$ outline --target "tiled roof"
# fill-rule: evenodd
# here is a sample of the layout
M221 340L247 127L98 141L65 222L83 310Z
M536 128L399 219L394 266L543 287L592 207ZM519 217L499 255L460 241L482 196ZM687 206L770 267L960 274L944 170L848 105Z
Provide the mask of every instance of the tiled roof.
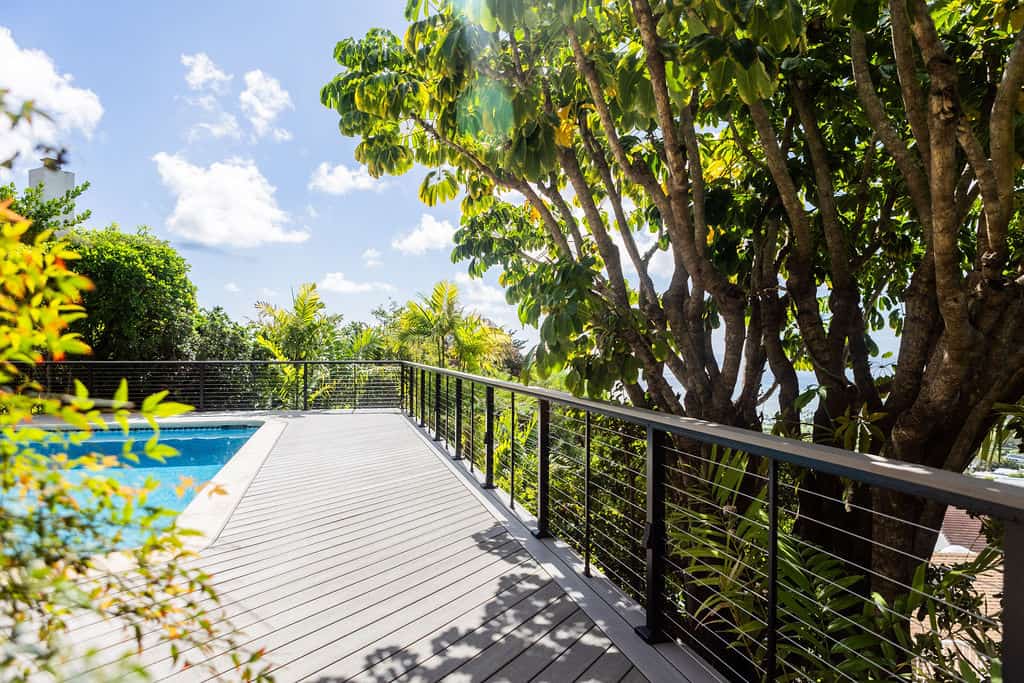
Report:
M976 553L985 548L987 544L982 529L981 519L971 517L964 511L958 508L948 507L943 521L939 538L936 544L935 552L939 553L960 550L961 554ZM949 546L957 546L955 550Z

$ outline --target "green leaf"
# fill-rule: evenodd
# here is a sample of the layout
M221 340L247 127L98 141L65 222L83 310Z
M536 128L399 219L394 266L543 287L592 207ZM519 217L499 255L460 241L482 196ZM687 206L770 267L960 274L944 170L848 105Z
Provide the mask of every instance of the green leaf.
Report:
M161 401L169 394L169 390L163 390L145 398L141 407L141 412L144 413L152 414Z
M116 405L120 406L128 401L128 386L126 378L122 378L114 395L113 399Z

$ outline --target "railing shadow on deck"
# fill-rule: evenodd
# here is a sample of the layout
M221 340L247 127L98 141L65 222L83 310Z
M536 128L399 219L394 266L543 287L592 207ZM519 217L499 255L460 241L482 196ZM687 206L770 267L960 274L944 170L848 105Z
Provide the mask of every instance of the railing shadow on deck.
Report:
M496 577L462 589L451 600L435 610L448 619L426 634L412 635L381 638L378 646L368 653L364 651L341 656L324 669L341 668L340 672L310 678L321 683L337 683L350 680L383 682L395 680L436 681L456 671L482 679L494 674L528 650L532 666L524 666L518 675L531 677L557 660L582 634L571 628L589 630L592 623L553 580L538 569L536 562L516 541L505 533L496 539L474 534L479 546L496 557L496 564L506 564L509 570ZM591 646L572 653L581 674L606 648ZM484 593L467 602L462 591ZM418 617L409 623L414 626L421 621Z
M598 570L645 607L647 623L639 632L651 642L672 638L687 642L729 678L742 681L813 677L854 681L903 679L965 681L1001 673L1004 680L1024 680L1024 489L929 468L660 413L576 397L555 391L401 361L343 362L43 363L32 369L46 392L68 392L75 377L97 394L112 394L120 376L141 396L159 388L203 411L401 408L459 458L466 458L487 485L504 488L512 504L536 516L539 535L555 535L580 553L587 571ZM980 548L956 554L936 543L947 534L944 518L971 515L984 538Z

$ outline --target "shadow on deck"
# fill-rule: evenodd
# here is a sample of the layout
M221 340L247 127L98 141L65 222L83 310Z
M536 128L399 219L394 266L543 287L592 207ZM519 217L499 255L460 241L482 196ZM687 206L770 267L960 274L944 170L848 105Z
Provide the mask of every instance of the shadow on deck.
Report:
M571 582L550 559L551 545L541 552L519 522L500 514L480 491L437 452L402 415L384 412L349 415L306 414L289 417L286 429L215 542L202 553L200 564L212 576L228 618L245 635L235 635L241 646L264 649L276 681L488 681L615 682L697 680L679 671L662 649L649 647L633 635L631 625L576 577ZM173 666L167 650L158 645L145 650L141 661L155 681L188 681L238 678L228 650L212 641L210 653L184 652L192 667ZM109 623L78 631L81 642L100 648L101 657L89 674L92 680L110 680L104 676L131 645L124 634L110 634Z

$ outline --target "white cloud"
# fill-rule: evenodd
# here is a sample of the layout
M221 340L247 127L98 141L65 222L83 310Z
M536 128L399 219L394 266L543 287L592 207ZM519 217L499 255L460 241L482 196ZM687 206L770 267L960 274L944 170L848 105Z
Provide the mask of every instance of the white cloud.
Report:
M281 112L294 107L288 92L282 88L278 80L260 70L245 72L244 79L247 87L239 96L241 108L252 124L256 137L263 137L270 133L275 140L282 141L291 139L291 133L272 125Z
M185 101L192 105L197 107L205 111L211 112L220 111L220 107L217 96L210 94L205 94L197 97L186 97Z
M458 285L460 290L460 297L464 298L468 303L492 305L499 304L507 306L504 291L500 288L486 284L482 279L470 277L467 273L462 272L455 274L455 281Z
M280 293L278 291L271 288L266 287L262 287L259 291L261 297L265 299L269 299L277 297Z
M216 122L201 122L192 127L188 133L188 138L189 142L193 142L200 138L205 134L215 138L227 138L239 139L241 136L241 129L235 116L227 112L221 112Z
M182 54L180 58L181 64L188 69L185 79L190 89L195 90L208 90L218 93L222 93L226 91L233 77L220 69L206 53L201 52L191 55Z
M290 243L303 242L309 238L308 230L289 230L285 227L290 221L290 216L278 206L275 196L276 188L270 184L252 160L232 158L203 167L191 164L180 156L161 152L153 157L162 181L176 199L176 206L165 222L171 232L189 241L208 246L254 247L269 243Z
M340 163L332 168L328 162L322 162L313 172L308 185L308 189L334 195L343 195L353 191L363 191L367 190L380 191L387 187L386 181L371 177L363 166L358 166L353 170Z
M320 289L331 292L344 294L367 293L375 291L386 292L394 291L394 287L388 283L378 282L358 282L350 280L341 272L332 272L326 274L323 279L318 285Z
M306 210L307 215L312 219L315 219L319 217L319 211L312 205L307 205Z
M382 255L379 250L372 248L367 248L362 254L362 258L365 268L373 268L379 266L383 263L381 259Z
M392 247L404 253L415 254L422 254L429 250L451 249L456 229L446 220L439 220L428 214L423 214L418 227L408 233L401 235L392 241Z
M37 145L59 146L67 141L70 134L77 132L89 137L93 134L104 112L100 99L92 90L74 87L72 74L59 74L54 63L47 53L41 50L19 47L8 28L0 26L0 87L9 90L5 103L8 108L17 109L25 101L32 100L36 109L46 113L50 118L35 115L31 123L22 120L14 129L6 129L7 123L3 122L4 133L0 137L0 162L18 154L22 162L35 165ZM0 168L0 180L11 175L8 170Z
M231 293L237 293L241 292L241 288L234 282L229 282L224 285L225 290Z
M458 286L460 299L471 309L494 322L508 326L519 326L515 313L514 308L507 303L504 292L501 288L489 285L481 279L471 277L465 272L455 273L454 280Z

